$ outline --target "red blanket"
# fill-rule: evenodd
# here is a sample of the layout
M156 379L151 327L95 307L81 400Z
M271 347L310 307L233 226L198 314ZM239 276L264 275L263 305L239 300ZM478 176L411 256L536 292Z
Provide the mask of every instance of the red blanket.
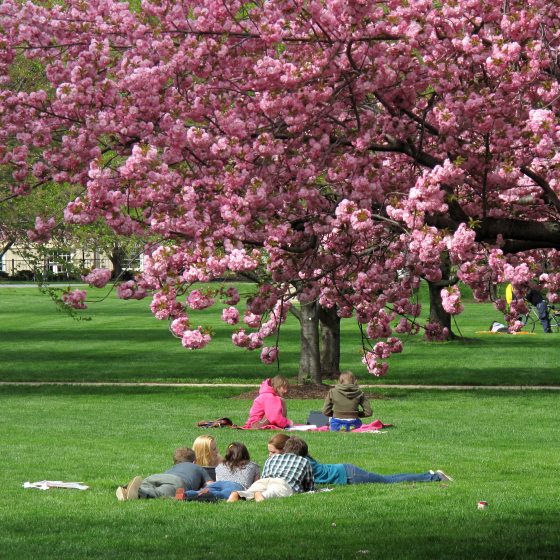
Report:
M359 432L364 432L377 431L385 427L393 426L391 424L383 424L380 420L376 420L370 424L364 424L359 428L350 431L358 433ZM274 425L267 425L260 428L256 429L280 430L289 431ZM329 431L329 426L324 426L319 428L314 428L304 431ZM241 427L238 429L253 429L248 427ZM296 430L292 430L295 432Z

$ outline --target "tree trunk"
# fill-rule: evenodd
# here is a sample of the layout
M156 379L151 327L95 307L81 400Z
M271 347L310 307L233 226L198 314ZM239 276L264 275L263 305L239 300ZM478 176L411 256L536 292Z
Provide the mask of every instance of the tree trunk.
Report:
M0 250L0 259L4 256L13 245L14 243L14 241L8 241Z
M321 330L321 335L320 358L322 375L332 377L337 376L340 372L340 318L337 313L337 305L330 308L320 306L319 315Z
M113 266L112 279L117 279L122 274L123 270L123 265L126 255L124 250L118 246L117 246L113 248L113 251L108 255Z
M302 303L299 310L291 305L290 310L300 323L300 339L301 343L298 379L298 384L302 384L308 381L315 384L321 384L322 380L321 371L321 364L319 338L319 311L320 305L316 302Z
M429 323L436 323L440 324L441 328L448 328L449 334L446 340L454 340L458 338L453 332L451 328L451 315L444 310L442 303L441 292L442 288L451 285L448 281L431 282L427 281L429 289L430 303Z

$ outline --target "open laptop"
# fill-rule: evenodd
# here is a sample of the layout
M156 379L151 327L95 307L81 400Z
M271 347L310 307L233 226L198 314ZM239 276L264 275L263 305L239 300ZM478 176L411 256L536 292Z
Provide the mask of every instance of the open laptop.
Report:
M330 418L324 415L319 411L311 411L306 422L307 425L315 425L319 428L328 425Z

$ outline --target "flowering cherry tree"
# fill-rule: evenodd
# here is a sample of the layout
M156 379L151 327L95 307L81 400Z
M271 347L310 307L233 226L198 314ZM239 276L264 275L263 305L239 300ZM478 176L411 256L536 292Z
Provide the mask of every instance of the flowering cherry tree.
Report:
M119 296L128 299L153 294L152 310L189 349L200 348L209 343L212 334L190 323L187 309L202 309L219 301L231 306L221 315L228 324L240 322L237 293L191 291L191 285L231 272L263 279L256 294L248 299L244 324L233 336L234 345L261 352L263 362L272 363L280 354L277 345L264 347L264 339L276 333L287 315L294 286L302 309L314 304L336 309L339 318L355 317L363 330L365 367L376 376L387 372L387 357L403 348L395 333L412 335L423 329L431 340L444 339L448 334L439 322L419 325L420 306L410 297L422 278L432 283L442 282L442 262L447 261L480 302L489 298L489 286L509 280L519 293L531 286L548 291L549 301L560 301L560 165L560 69L557 64L560 33L560 0L456 0L439 3L426 0L286 0L241 2L235 0L143 1L141 12L111 0L73 1L51 7L5 0L0 7L0 82L6 84L19 56L39 61L46 67L51 89L17 93L8 89L0 93L0 164L13 170L9 196L24 196L47 181L82 185L84 194L69 202L64 218L70 223L87 224L102 218L118 235L159 236L161 242L146 249L143 273L119 287ZM445 290L442 306L456 314L463 309L456 289ZM36 236L48 235L48 221L39 223Z

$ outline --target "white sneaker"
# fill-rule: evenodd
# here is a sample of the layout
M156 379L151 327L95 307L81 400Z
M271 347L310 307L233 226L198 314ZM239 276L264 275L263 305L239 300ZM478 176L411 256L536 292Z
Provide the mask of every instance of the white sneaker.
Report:
M452 478L443 471L441 470L437 470L436 472L440 477L440 481L443 481L454 482L454 479Z

